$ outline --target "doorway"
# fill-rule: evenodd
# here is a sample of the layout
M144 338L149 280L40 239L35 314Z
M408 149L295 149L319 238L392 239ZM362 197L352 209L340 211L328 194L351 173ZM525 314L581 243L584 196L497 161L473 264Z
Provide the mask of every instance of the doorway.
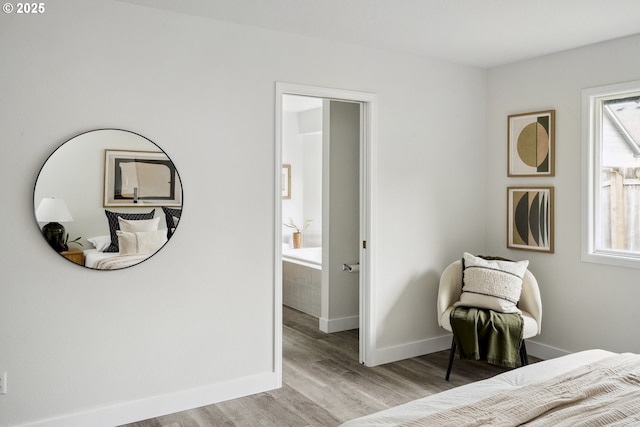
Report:
M320 323L320 328L326 331L349 329L349 323L360 329L359 356L360 363L372 366L372 350L375 344L372 317L371 287L374 281L373 270L370 266L374 247L372 243L373 227L371 206L373 202L372 182L374 149L374 140L375 94L281 83L276 83L276 171L275 181L276 211L275 238L276 244L275 271L274 325L275 329L274 360L274 369L281 385L282 377L282 340L283 266L282 259L283 251L282 226L283 210L282 203L287 191L291 191L295 188L290 180L293 168L283 164L283 138L285 131L283 127L283 101L290 95L324 100L324 111L331 111L333 102L333 110L337 112L344 108L353 111L355 106L357 125L357 145L355 154L358 167L355 193L345 197L355 199L357 228L355 232L357 245L355 257L345 258L339 262L352 267L359 261L354 270L359 270L359 275L335 269L336 259L329 259L329 253L339 254L340 251L323 251L322 259L327 262L332 274L350 275L351 280L356 279L357 294L356 296L359 315L354 319L333 319L328 309L332 292L328 291L331 279L328 274L323 274L323 305ZM330 224L330 214L325 191L322 210L322 224ZM331 244L327 230L321 230L323 246ZM330 153L323 147L323 157L325 161ZM298 220L298 224L305 224L304 214ZM323 186L329 185L327 177L323 177ZM334 205L338 206L344 203L336 201ZM334 129L334 134L340 131Z

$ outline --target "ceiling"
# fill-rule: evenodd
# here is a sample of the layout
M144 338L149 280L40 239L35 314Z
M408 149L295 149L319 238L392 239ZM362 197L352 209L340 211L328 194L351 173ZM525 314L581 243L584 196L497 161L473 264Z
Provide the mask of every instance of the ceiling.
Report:
M456 63L486 68L640 33L640 0L634 0L119 0L125 2L219 20L375 48L440 59Z

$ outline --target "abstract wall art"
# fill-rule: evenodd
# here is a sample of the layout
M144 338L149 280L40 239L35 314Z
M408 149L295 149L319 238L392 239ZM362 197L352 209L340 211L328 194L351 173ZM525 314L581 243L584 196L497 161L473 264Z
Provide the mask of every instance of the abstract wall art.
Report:
M106 149L105 154L104 179L104 196L103 207L168 206L180 206L182 202L181 184L175 166L164 152L112 150Z
M291 199L291 164L283 164L282 166L281 187L282 195L282 199Z
M508 115L508 176L555 176L555 110L548 110L536 112L512 115Z
M554 187L507 187L507 248L553 253L554 249L554 216L553 212L554 196Z

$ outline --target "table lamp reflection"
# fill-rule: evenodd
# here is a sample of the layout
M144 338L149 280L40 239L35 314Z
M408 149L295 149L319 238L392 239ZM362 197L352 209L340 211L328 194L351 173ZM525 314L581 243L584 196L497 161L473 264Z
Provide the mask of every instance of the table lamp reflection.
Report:
M73 219L63 198L43 198L36 210L36 218L38 222L47 222L42 229L43 236L50 246L58 252L62 252L65 248L65 227L59 222L72 222Z

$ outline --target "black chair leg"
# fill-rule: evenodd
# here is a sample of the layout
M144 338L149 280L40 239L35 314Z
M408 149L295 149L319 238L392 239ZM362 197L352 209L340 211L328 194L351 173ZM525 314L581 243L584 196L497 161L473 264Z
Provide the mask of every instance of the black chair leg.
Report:
M452 367L454 357L456 348L456 343L454 338L453 337L450 351L449 362L447 372L445 378L446 381L449 381L449 379Z
M520 351L521 365L524 366L529 364L527 351L526 348L525 342L526 341L522 340Z

